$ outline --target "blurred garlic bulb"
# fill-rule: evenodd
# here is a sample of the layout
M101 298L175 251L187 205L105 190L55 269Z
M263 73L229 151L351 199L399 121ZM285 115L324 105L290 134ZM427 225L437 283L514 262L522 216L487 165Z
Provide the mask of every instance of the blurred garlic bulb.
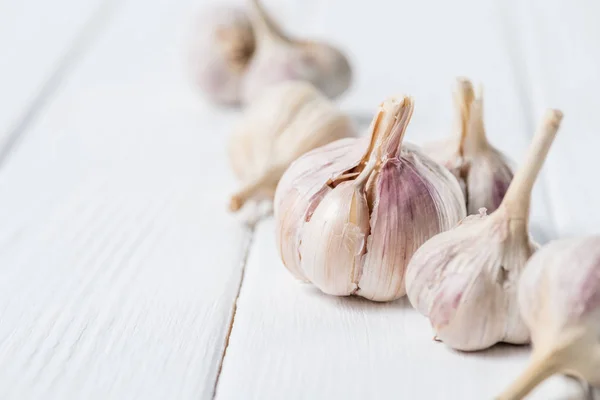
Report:
M327 43L312 41L301 41L293 39L286 35L267 13L258 0L250 0L252 4L250 15L255 34L256 48L254 55L244 78L243 95L244 102L250 102L266 87L278 82L289 80L303 80L311 83L329 98L335 98L347 90L351 81L351 68L346 56L337 49Z
M245 10L231 7L222 6L205 10L195 25L190 50L190 69L196 83L210 101L220 104L231 105L236 105L240 104L242 81L255 47L255 40L252 25Z
M339 139L355 135L355 128L350 118L343 114L336 106L309 83L300 81L288 81L269 87L245 110L232 135L229 148L230 163L236 176L242 181L242 188L231 197L230 210L237 211L249 198L272 198L279 179L292 162L305 153L313 149Z
M465 195L468 215L476 214L480 208L486 208L489 213L495 211L499 206L513 177L510 161L487 141L483 119L483 105L482 92L476 98L472 84L468 79L458 78L454 92L454 98L456 114L455 121L455 135L451 138L424 146L423 151L432 158L446 167L458 178Z
M589 237L565 239L552 242L538 251L528 262L519 284L518 298L521 315L530 330L533 344L533 353L529 367L523 373L507 390L498 397L499 400L514 400L521 399L540 383L553 374L564 373L576 376L600 388L600 236Z
M445 169L409 145L403 146L402 141L413 112L413 101L409 96L397 99L392 98L383 102L370 127L370 137L357 139L343 139L314 150L297 159L285 173L278 185L274 203L279 251L285 265L297 278L311 282L324 292L333 295L356 295L377 301L393 300L405 295L404 272L408 261L419 246L432 236L452 227L466 215L463 197L456 179Z
M528 231L528 220L532 187L553 141L562 117L560 111L549 111L540 129L533 139L525 161L515 176L499 208L488 217L483 208L480 215L469 216L453 229L435 236L418 249L409 264L406 279L408 297L414 307L429 319L437 336L450 347L461 350L477 350L487 348L498 342L521 344L529 342L529 332L519 314L517 302L517 284L525 263L538 247L531 241Z

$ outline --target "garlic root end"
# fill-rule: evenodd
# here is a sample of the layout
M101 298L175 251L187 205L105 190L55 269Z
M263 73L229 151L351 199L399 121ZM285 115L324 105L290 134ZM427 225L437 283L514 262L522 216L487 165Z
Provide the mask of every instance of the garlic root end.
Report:
M248 182L240 189L236 193L231 196L229 206L230 211L235 212L242 208L245 203L252 197L256 195L260 191L269 191L272 198L273 196L278 182L284 171L281 167L276 166L269 168L256 178Z

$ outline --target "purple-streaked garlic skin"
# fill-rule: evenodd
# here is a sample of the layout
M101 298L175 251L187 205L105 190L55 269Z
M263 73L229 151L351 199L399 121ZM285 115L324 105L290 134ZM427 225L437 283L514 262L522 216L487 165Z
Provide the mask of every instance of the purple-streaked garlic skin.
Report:
M407 294L414 307L429 319L437 337L454 349L469 351L485 349L499 342L518 344L528 343L530 336L529 331L519 312L517 295L520 276L528 260L539 246L531 240L528 230L529 211L533 186L556 135L562 119L562 113L558 110L548 110L530 145L524 161L514 177L499 208L488 216L485 209L481 209L479 215L471 215L454 228L435 236L418 249L410 261L406 277Z
M460 203L462 199L457 193L456 181L437 164L410 145L405 145L401 157L390 159L385 162L376 178L373 196L374 200L371 215L371 234L368 239L366 252L357 294L374 301L386 301L404 296L406 292L404 279L406 265L416 250L431 237L438 233L451 228L458 220L453 218L448 219L446 215L461 215L464 211ZM402 249L402 253L390 250L390 246ZM434 186L433 179L437 182Z
M193 80L207 98L217 104L236 106L240 104L243 79L249 61L253 54L255 45L254 32L247 13L241 8L222 6L207 9L199 16L195 26L190 46L189 65Z
M455 129L457 134L453 137L423 146L424 152L436 161L450 170L458 179L465 196L468 215L477 214L480 208L486 208L489 214L495 211L500 205L513 178L512 161L489 143L486 136L483 120L483 100L481 96L475 96L474 90L470 81L460 77L457 81L456 89L454 93L456 114Z
M561 341L575 330L579 329L583 338L577 340L592 340L585 344L591 354L596 351L596 358L589 360L596 366L594 374L583 377L595 386L600 384L600 236L588 236L554 241L546 245L531 258L521 279L519 287L519 302L521 314L531 331L534 347L541 349Z
M277 224L277 240L283 262L294 275L315 284L325 293L337 295L358 295L376 301L387 301L396 299L405 295L404 274L407 263L414 252L423 242L444 229L448 229L466 216L463 196L457 181L448 171L410 145L400 147L403 134L412 113L412 100L405 99L406 103L384 103L383 110L390 106L393 111L381 112L374 119L372 138L345 139L308 153L292 164L279 183L275 197L275 216ZM395 119L393 112L399 113Z
M518 344L529 343L529 331L519 316L516 294L518 280L526 262L538 246L528 239L525 243L515 243L515 238L527 237L526 226L521 222L510 221L502 215L502 209L492 216L482 214L469 216L455 228L435 236L418 249L410 262L406 276L407 295L412 304L419 312L428 317L437 336L450 347L466 351L481 350L499 342ZM517 235L510 234L510 230L523 232Z

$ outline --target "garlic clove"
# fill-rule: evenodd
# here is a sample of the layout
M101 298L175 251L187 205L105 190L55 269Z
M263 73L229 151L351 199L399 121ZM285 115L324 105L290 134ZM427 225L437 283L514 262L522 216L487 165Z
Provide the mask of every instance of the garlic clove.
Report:
M348 60L344 54L334 47L326 43L313 41L299 41L287 36L269 15L259 0L251 0L251 9L250 16L255 32L256 50L244 78L243 87L243 100L248 103L258 96L263 89L278 82L289 80L301 80L310 82L329 98L336 98L349 88L352 77L351 67Z
M319 204L309 220L303 227L302 238L300 245L300 252L305 255L301 260L302 269L306 277L325 293L342 296L353 294L358 288L357 284L362 267L361 259L369 229L369 211L364 190L364 185L357 185L353 182L346 181L341 183L329 192Z
M529 342L529 332L518 312L517 297L517 282L528 259L539 246L531 240L528 231L528 224L531 190L560 124L563 115L558 111L549 111L541 127L533 140L524 163L515 176L499 208L489 216L482 209L480 215L469 216L453 229L435 236L420 247L410 261L406 277L407 293L410 301L417 310L429 318L436 335L451 348L469 351L487 348L498 342L521 344Z
M309 83L297 81L287 81L269 88L251 105L245 110L232 135L229 148L230 163L234 172L241 181L243 186L231 197L230 206L231 211L237 211L250 199L273 198L278 181L291 163L306 152L341 138L355 135L355 129L351 120Z
M195 25L190 45L189 58L189 67L194 81L207 98L214 103L233 106L240 105L242 81L255 48L255 39L252 25L247 14L243 9L233 7L221 6L205 10L199 17Z
M553 241L542 248L530 259L520 280L518 296L521 315L531 331L533 350L530 364L520 377L499 396L498 400L514 400L523 398L540 383L553 374L562 373L576 376L595 386L600 386L600 235L586 237L572 238Z
M499 207L513 176L510 160L490 144L486 137L483 119L483 97L481 88L476 96L472 83L464 78L458 78L454 92L454 100L456 113L455 122L456 135L448 139L430 144L423 147L424 152L435 160L449 169L458 178L465 195L468 215L476 214L480 208L486 208L490 214Z
M453 226L466 215L463 196L456 180L449 172L411 146L402 146L402 141L414 107L412 98L390 98L382 104L371 125L369 138L342 140L312 151L296 160L285 173L278 186L275 197L275 213L278 242L283 263L295 276L312 282L324 292L339 295L355 294L377 301L393 300L404 295L404 272L408 261L417 247L442 229ZM348 216L353 208L358 216L351 225ZM347 250L343 256L338 256L340 245ZM432 205L429 209L422 205ZM406 213L399 217L398 212Z
M364 152L364 146L356 146L357 142L364 142L366 138L356 139L347 138L339 140L309 152L292 163L279 182L275 195L274 204L274 213L277 221L276 232L277 245L284 264L289 271L298 279L304 281L309 282L300 267L300 254L298 248L302 228L305 222L311 218L314 211L323 198L332 189L328 185L328 180L359 164ZM323 159L328 161L323 163Z

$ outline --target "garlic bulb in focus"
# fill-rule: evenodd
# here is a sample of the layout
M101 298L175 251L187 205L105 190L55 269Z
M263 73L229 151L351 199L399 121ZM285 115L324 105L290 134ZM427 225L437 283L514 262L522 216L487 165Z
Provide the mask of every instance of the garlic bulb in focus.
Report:
M356 295L377 301L387 301L397 299L405 294L404 275L406 265L417 248L430 237L452 227L466 215L463 196L457 181L448 171L411 146L401 144L413 111L413 99L406 97L397 99L392 98L383 102L370 127L370 137L340 140L309 152L295 161L285 173L277 188L274 205L277 230L277 242L283 262L290 272L299 279L312 282L325 293L342 296Z
M242 81L255 47L255 38L251 22L245 10L231 7L222 6L205 10L196 23L190 50L190 67L193 79L208 99L215 103L229 105L236 105L240 104Z
M458 178L465 195L468 215L477 214L480 208L486 208L489 213L495 211L499 206L513 177L510 161L487 141L483 119L483 105L482 92L476 97L471 82L463 78L457 80L454 97L456 115L455 120L456 134L451 138L424 146L423 151L432 158L446 167Z
M467 351L484 349L498 342L521 344L529 342L529 332L519 314L517 302L517 285L521 273L528 259L538 247L529 237L528 224L531 192L536 178L557 132L562 116L559 111L549 111L540 129L533 139L524 164L517 172L499 208L488 217L483 209L480 215L469 216L453 229L435 236L418 249L409 264L406 279L408 297L414 307L429 319L437 336L450 347Z
M345 55L331 45L323 42L295 40L286 35L283 31L267 13L259 0L250 0L252 4L250 11L250 16L255 33L256 47L254 55L244 78L243 91L243 98L246 103L251 102L266 87L279 82L289 80L301 80L310 82L329 98L335 98L347 90L350 85L352 74L350 65Z
M232 196L230 207L233 212L240 209L249 198L272 198L279 179L292 162L305 153L313 149L339 139L356 135L354 126L350 118L340 112L336 106L309 83L298 81L288 81L273 86L264 91L249 107L244 110L244 114L236 126L230 141L229 150L230 162L234 172L242 183L242 188Z
M523 373L498 399L505 400L514 400L521 399L543 380L556 373L567 373L582 378L594 386L600 387L600 236L556 240L543 247L528 262L519 284L518 298L521 315L532 333L533 353L529 367Z

